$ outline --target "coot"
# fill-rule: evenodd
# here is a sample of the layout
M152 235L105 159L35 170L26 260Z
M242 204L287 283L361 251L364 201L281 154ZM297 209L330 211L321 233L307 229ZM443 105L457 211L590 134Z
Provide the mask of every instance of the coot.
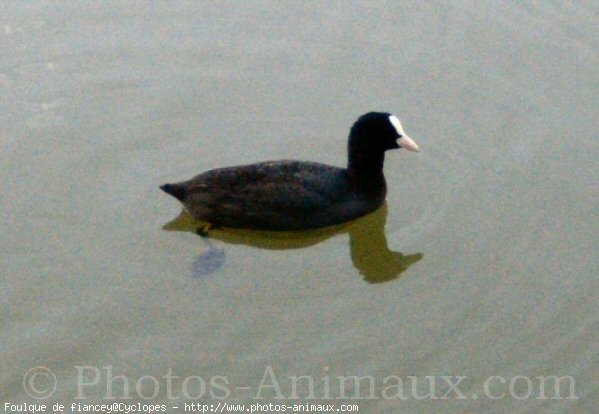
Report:
M382 205L386 195L386 185L383 173L384 154L386 150L402 148L412 151L419 151L418 145L406 135L398 118L389 113L371 112L359 117L350 130L348 145L348 168L340 168L319 163L292 160L270 161L253 164L210 170L183 182L161 185L161 189L179 200L194 218L214 226L283 231L312 229L342 223L370 213Z

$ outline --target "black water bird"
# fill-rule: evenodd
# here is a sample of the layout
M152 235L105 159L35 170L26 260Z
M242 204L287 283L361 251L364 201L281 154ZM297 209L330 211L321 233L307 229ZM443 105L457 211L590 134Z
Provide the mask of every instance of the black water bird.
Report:
M211 170L198 175L187 181L159 186L162 190L180 200L192 217L208 224L199 232L205 234L210 226L282 231L313 229L346 222L373 212L384 203L387 189L383 171L384 156L387 150L402 148L412 151L419 151L418 145L406 135L398 118L389 113L371 112L359 117L350 130L348 145L348 160L347 169L314 162L289 160L273 161Z

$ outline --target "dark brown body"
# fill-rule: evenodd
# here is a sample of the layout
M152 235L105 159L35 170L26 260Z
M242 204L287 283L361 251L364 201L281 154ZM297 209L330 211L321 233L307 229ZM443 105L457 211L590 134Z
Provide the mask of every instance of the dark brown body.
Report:
M184 182L164 185L161 188L179 199L194 218L219 226L239 228L248 228L268 230L299 230L328 226L352 220L375 210L385 201L386 187L382 173L370 178L366 183L351 176L346 169L310 162L288 161L272 161L255 164L211 170Z
M211 170L184 182L162 185L161 189L179 199L194 218L217 226L269 230L301 230L328 226L352 220L374 211L383 204L386 194L386 186L383 170L384 157L387 150L400 148L400 142L413 151L419 150L417 146L407 135L402 137L403 129L398 119L389 113L371 112L360 117L351 128L348 143L348 164L346 169L312 162L292 161L275 161Z

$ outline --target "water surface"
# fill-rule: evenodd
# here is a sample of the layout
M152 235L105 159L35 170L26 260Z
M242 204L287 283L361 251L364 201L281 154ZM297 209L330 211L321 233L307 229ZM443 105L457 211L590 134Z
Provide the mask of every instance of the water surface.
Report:
M273 388L263 390L261 401L253 398L269 366L289 397L289 376L369 376L374 379L376 398L329 400L332 404L357 403L361 413L432 412L594 412L598 404L597 233L597 8L588 3L438 2L289 2L244 4L235 2L3 2L0 6L0 179L2 183L1 300L2 402L36 402L23 389L23 376L32 366L47 366L57 377L57 389L46 401L69 405L81 391L84 403L106 398L107 375L124 375L131 384L132 401L180 406L183 378L225 376L232 391L226 402L276 402ZM207 169L269 159L293 158L345 165L347 131L357 116L372 109L395 112L422 149L419 154L396 151L387 155L385 170L389 188L387 207L368 218L338 229L291 238L226 232L206 243L185 220L168 229L181 207L157 188L163 182L183 179ZM466 399L383 398L384 377L467 376L460 386ZM484 382L491 376L504 376L506 385L494 381L493 395L501 394L514 376L571 376L575 382L574 398L540 399L534 386L530 398L484 398ZM103 379L79 390L77 366L97 367ZM151 379L134 386L143 375L159 379L160 387L154 399ZM173 398L168 397L165 377L175 374ZM527 395L525 380L515 384L518 395ZM439 378L437 397L449 389ZM115 381L112 395L122 395L122 385ZM200 402L216 402L209 394L210 384ZM188 392L200 395L198 382Z

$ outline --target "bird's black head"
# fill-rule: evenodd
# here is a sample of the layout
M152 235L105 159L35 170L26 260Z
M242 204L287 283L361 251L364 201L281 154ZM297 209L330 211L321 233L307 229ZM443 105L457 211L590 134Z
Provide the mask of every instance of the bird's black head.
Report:
M409 137L405 133L399 119L390 113L380 112L369 112L359 117L352 127L350 133L350 138L349 143L351 148L358 151L368 151L383 152L390 149L404 148L411 151L419 151L418 145Z

